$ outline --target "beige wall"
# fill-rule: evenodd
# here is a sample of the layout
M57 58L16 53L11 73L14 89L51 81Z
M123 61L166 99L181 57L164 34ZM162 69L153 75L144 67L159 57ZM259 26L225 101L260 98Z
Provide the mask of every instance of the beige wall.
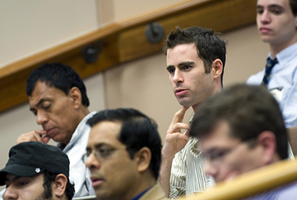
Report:
M143 14L151 12L155 10L161 9L181 2L186 2L190 0L160 0L123 0L113 0L114 4L114 13L115 13L114 17L116 21L118 21L129 18L137 16Z
M96 14L97 6L96 0L82 0L45 1L33 0L18 1L0 0L0 68L10 63L26 57L79 36L98 28L99 24L98 19Z

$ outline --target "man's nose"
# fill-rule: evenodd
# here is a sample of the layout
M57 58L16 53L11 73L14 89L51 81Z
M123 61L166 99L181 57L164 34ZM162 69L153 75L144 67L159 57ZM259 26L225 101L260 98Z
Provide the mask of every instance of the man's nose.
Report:
M5 200L11 200L18 199L18 194L16 190L15 192L15 190L12 186L8 186L5 191L3 197Z
M178 70L175 70L173 78L173 82L176 84L177 83L183 82L183 75L181 71L177 69Z
M258 14L260 15L258 16L260 20L261 23L264 24L270 23L271 21L270 13L266 10L263 10L262 14Z
M205 173L208 175L213 176L211 177L215 178L217 171L216 167L208 160L206 158L204 161L204 165Z
M96 169L100 168L100 163L98 159L96 157L94 153L91 153L88 157L85 162L85 164L89 169L96 168Z
M40 112L38 109L37 114L37 116L36 121L38 125L42 125L44 123L48 121L48 117L46 113L44 111L40 110Z

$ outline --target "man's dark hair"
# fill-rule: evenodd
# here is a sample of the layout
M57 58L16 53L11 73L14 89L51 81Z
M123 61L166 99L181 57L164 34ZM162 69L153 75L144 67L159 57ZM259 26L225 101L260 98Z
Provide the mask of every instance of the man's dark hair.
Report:
M27 96L31 96L37 82L39 81L44 82L50 87L54 87L61 90L67 95L68 95L69 90L74 87L76 87L80 90L82 98L82 104L87 107L89 106L89 100L86 93L86 88L82 80L75 70L70 67L71 66L64 65L60 63L47 63L42 65L33 71L29 76L27 80L27 84L26 89Z
M289 4L292 12L295 17L297 16L297 0L289 0Z
M120 122L122 127L118 136L119 141L126 145L126 148L129 154L131 159L133 159L135 153L144 147L148 147L152 154L152 156L149 167L155 179L157 179L159 175L159 171L161 159L161 148L162 144L157 128L157 124L151 119L139 111L131 108L121 108L117 109L109 109L101 111L97 113L91 118L87 122L91 127L98 123L103 121Z
M190 135L200 138L210 135L212 132L220 122L227 122L230 128L230 136L232 137L241 139L241 141L256 141L257 137L264 131L269 131L273 132L276 138L276 150L281 159L285 159L288 158L288 137L281 111L277 102L273 96L269 92L265 86L251 86L243 84L238 84L225 89L211 97L200 105L196 111L190 129ZM253 148L253 142L249 147Z
M52 183L55 181L58 174L59 173L56 173L50 172L46 170L43 172L44 180L44 185L43 183L44 191L44 199L51 199L52 197ZM71 200L74 195L75 191L74 184L71 184L67 176L67 183L66 187L65 194L66 195L68 200Z
M212 68L212 64L215 59L220 59L223 64L223 68L221 76L221 83L223 86L223 78L226 56L226 43L212 30L196 26L183 29L176 27L176 31L171 31L167 37L165 43L164 50L166 55L168 49L171 49L178 45L194 43L197 49L197 53L199 58L203 61L205 69L205 73L210 73Z

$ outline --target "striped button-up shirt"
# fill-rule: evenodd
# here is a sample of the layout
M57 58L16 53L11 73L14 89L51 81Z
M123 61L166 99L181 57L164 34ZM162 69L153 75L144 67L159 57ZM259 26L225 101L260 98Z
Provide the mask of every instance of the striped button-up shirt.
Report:
M206 176L204 170L202 157L200 151L197 147L198 139L191 137L190 138L186 145L182 150L175 154L172 164L170 182L170 191L169 198L172 199L176 198L180 196L187 195L203 191L205 189L210 186L214 185L214 181Z

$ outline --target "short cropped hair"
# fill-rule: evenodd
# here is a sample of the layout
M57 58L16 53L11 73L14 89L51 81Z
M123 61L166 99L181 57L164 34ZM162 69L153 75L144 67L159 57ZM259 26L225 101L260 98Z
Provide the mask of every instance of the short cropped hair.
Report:
M194 43L196 47L198 56L203 61L205 69L205 73L211 73L212 64L215 59L220 59L223 64L223 68L221 76L221 83L223 86L223 77L226 58L226 44L218 35L218 33L216 33L212 30L201 27L196 26L190 27L184 29L180 29L177 25L175 33L174 30L170 32L165 40L165 44L164 49L166 55L168 50L173 48L178 45Z
M31 96L36 84L38 81L45 82L48 86L53 87L54 87L61 90L67 95L71 88L76 87L80 90L82 97L82 104L87 107L89 106L89 100L86 93L86 88L82 80L76 71L69 66L59 63L47 63L42 65L33 71L32 71L27 80L27 84L26 89L27 96Z
M289 0L289 4L292 12L295 17L297 16L297 0Z
M45 170L43 173L44 178L44 182L43 186L45 190L44 197L46 199L50 199L52 196L52 183L55 181L58 174L59 173L56 173ZM74 184L70 183L70 181L68 177L67 178L67 183L65 191L65 194L68 200L72 200L73 197L75 192Z
M157 180L159 173L161 158L161 151L162 145L160 137L157 128L157 124L151 119L139 111L131 108L121 108L117 109L109 109L101 111L97 113L91 118L86 123L92 127L98 123L103 121L120 122L122 127L118 136L119 141L126 145L126 148L129 154L131 159L133 159L135 153L144 147L148 147L152 154L152 156L149 167L155 179Z
M249 141L253 140L256 141L257 137L264 131L269 131L273 132L276 138L276 150L281 159L285 159L288 158L288 137L281 111L277 102L273 96L269 92L266 87L260 86L241 84L237 84L225 89L211 97L200 105L196 111L190 129L190 135L200 138L210 135L211 133L219 123L223 121L227 122L230 128L230 137L238 138L242 141Z

